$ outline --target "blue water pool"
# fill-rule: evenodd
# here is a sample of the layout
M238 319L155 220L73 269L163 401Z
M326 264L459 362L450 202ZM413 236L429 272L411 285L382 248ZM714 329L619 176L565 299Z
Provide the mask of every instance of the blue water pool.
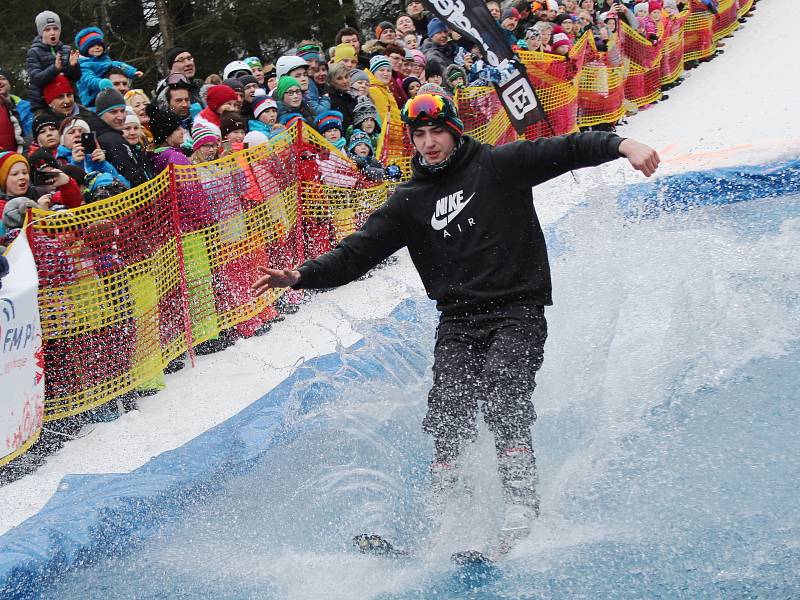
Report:
M403 600L413 598L800 598L800 318L800 196L784 196L676 212L658 218L626 219L604 198L594 198L560 224L565 253L553 258L555 305L547 311L550 334L535 396L539 418L534 428L544 508L531 536L495 568L480 572L455 571L448 559L451 552L485 543L500 520L499 493L489 438L484 431L466 459L465 477L474 494L454 497L439 534L430 536L425 485L431 442L418 428L424 412L435 312L425 300L408 305L401 322L366 323L368 343L339 354L333 372L317 362L302 385L320 392L310 405L293 396L279 408L281 426L261 433L275 440L230 473L221 468L208 483L186 494L179 508L141 528L128 526L125 539L73 557L75 565L45 585L28 585L29 594L43 598L338 598ZM348 545L353 533L380 530L414 551L412 559L394 562L357 555Z

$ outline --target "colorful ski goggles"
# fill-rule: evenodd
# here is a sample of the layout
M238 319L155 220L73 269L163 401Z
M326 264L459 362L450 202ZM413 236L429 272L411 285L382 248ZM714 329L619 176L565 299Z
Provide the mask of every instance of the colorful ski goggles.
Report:
M407 102L401 113L402 121L411 128L420 127L425 125L440 124L448 127L458 136L463 135L464 125L458 117L456 109L452 102L446 97L436 94L420 94Z

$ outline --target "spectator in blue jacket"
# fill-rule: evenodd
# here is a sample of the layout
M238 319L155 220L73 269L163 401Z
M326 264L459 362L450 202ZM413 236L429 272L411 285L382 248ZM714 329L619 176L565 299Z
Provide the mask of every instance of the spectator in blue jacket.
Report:
M78 32L75 37L75 44L81 55L79 60L81 75L77 85L81 104L88 107L94 106L95 99L101 88L100 82L107 77L109 71L113 68L120 69L127 78L140 77L144 74L131 65L120 61L112 60L106 50L106 44L103 32L97 27L87 27Z
M86 173L95 172L107 174L124 183L126 187L130 187L128 180L117 172L116 168L106 159L106 155L99 143L89 153L83 146L80 135L91 133L88 123L78 116L65 118L60 127L60 144L57 149L56 158L65 163L80 167Z

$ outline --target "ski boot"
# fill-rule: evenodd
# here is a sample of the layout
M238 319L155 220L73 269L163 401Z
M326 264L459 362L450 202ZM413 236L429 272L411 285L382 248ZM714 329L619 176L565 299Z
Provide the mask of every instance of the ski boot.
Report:
M498 458L498 466L506 508L501 530L503 534L517 538L524 537L528 534L532 520L538 516L539 510L539 499L536 489L537 480L534 455L532 449L524 447L506 448Z

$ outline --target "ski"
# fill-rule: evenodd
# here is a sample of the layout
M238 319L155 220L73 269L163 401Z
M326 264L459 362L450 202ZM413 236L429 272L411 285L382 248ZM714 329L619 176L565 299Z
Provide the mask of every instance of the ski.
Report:
M511 532L501 532L498 536L496 543L484 551L474 549L456 552L451 555L451 562L460 567L467 567L486 566L491 565L501 560L513 550L519 542L527 537L529 531L526 527L524 530L518 530Z
M358 534L353 539L353 545L363 554L387 558L407 558L411 556L410 552L395 547L387 540L377 534Z

